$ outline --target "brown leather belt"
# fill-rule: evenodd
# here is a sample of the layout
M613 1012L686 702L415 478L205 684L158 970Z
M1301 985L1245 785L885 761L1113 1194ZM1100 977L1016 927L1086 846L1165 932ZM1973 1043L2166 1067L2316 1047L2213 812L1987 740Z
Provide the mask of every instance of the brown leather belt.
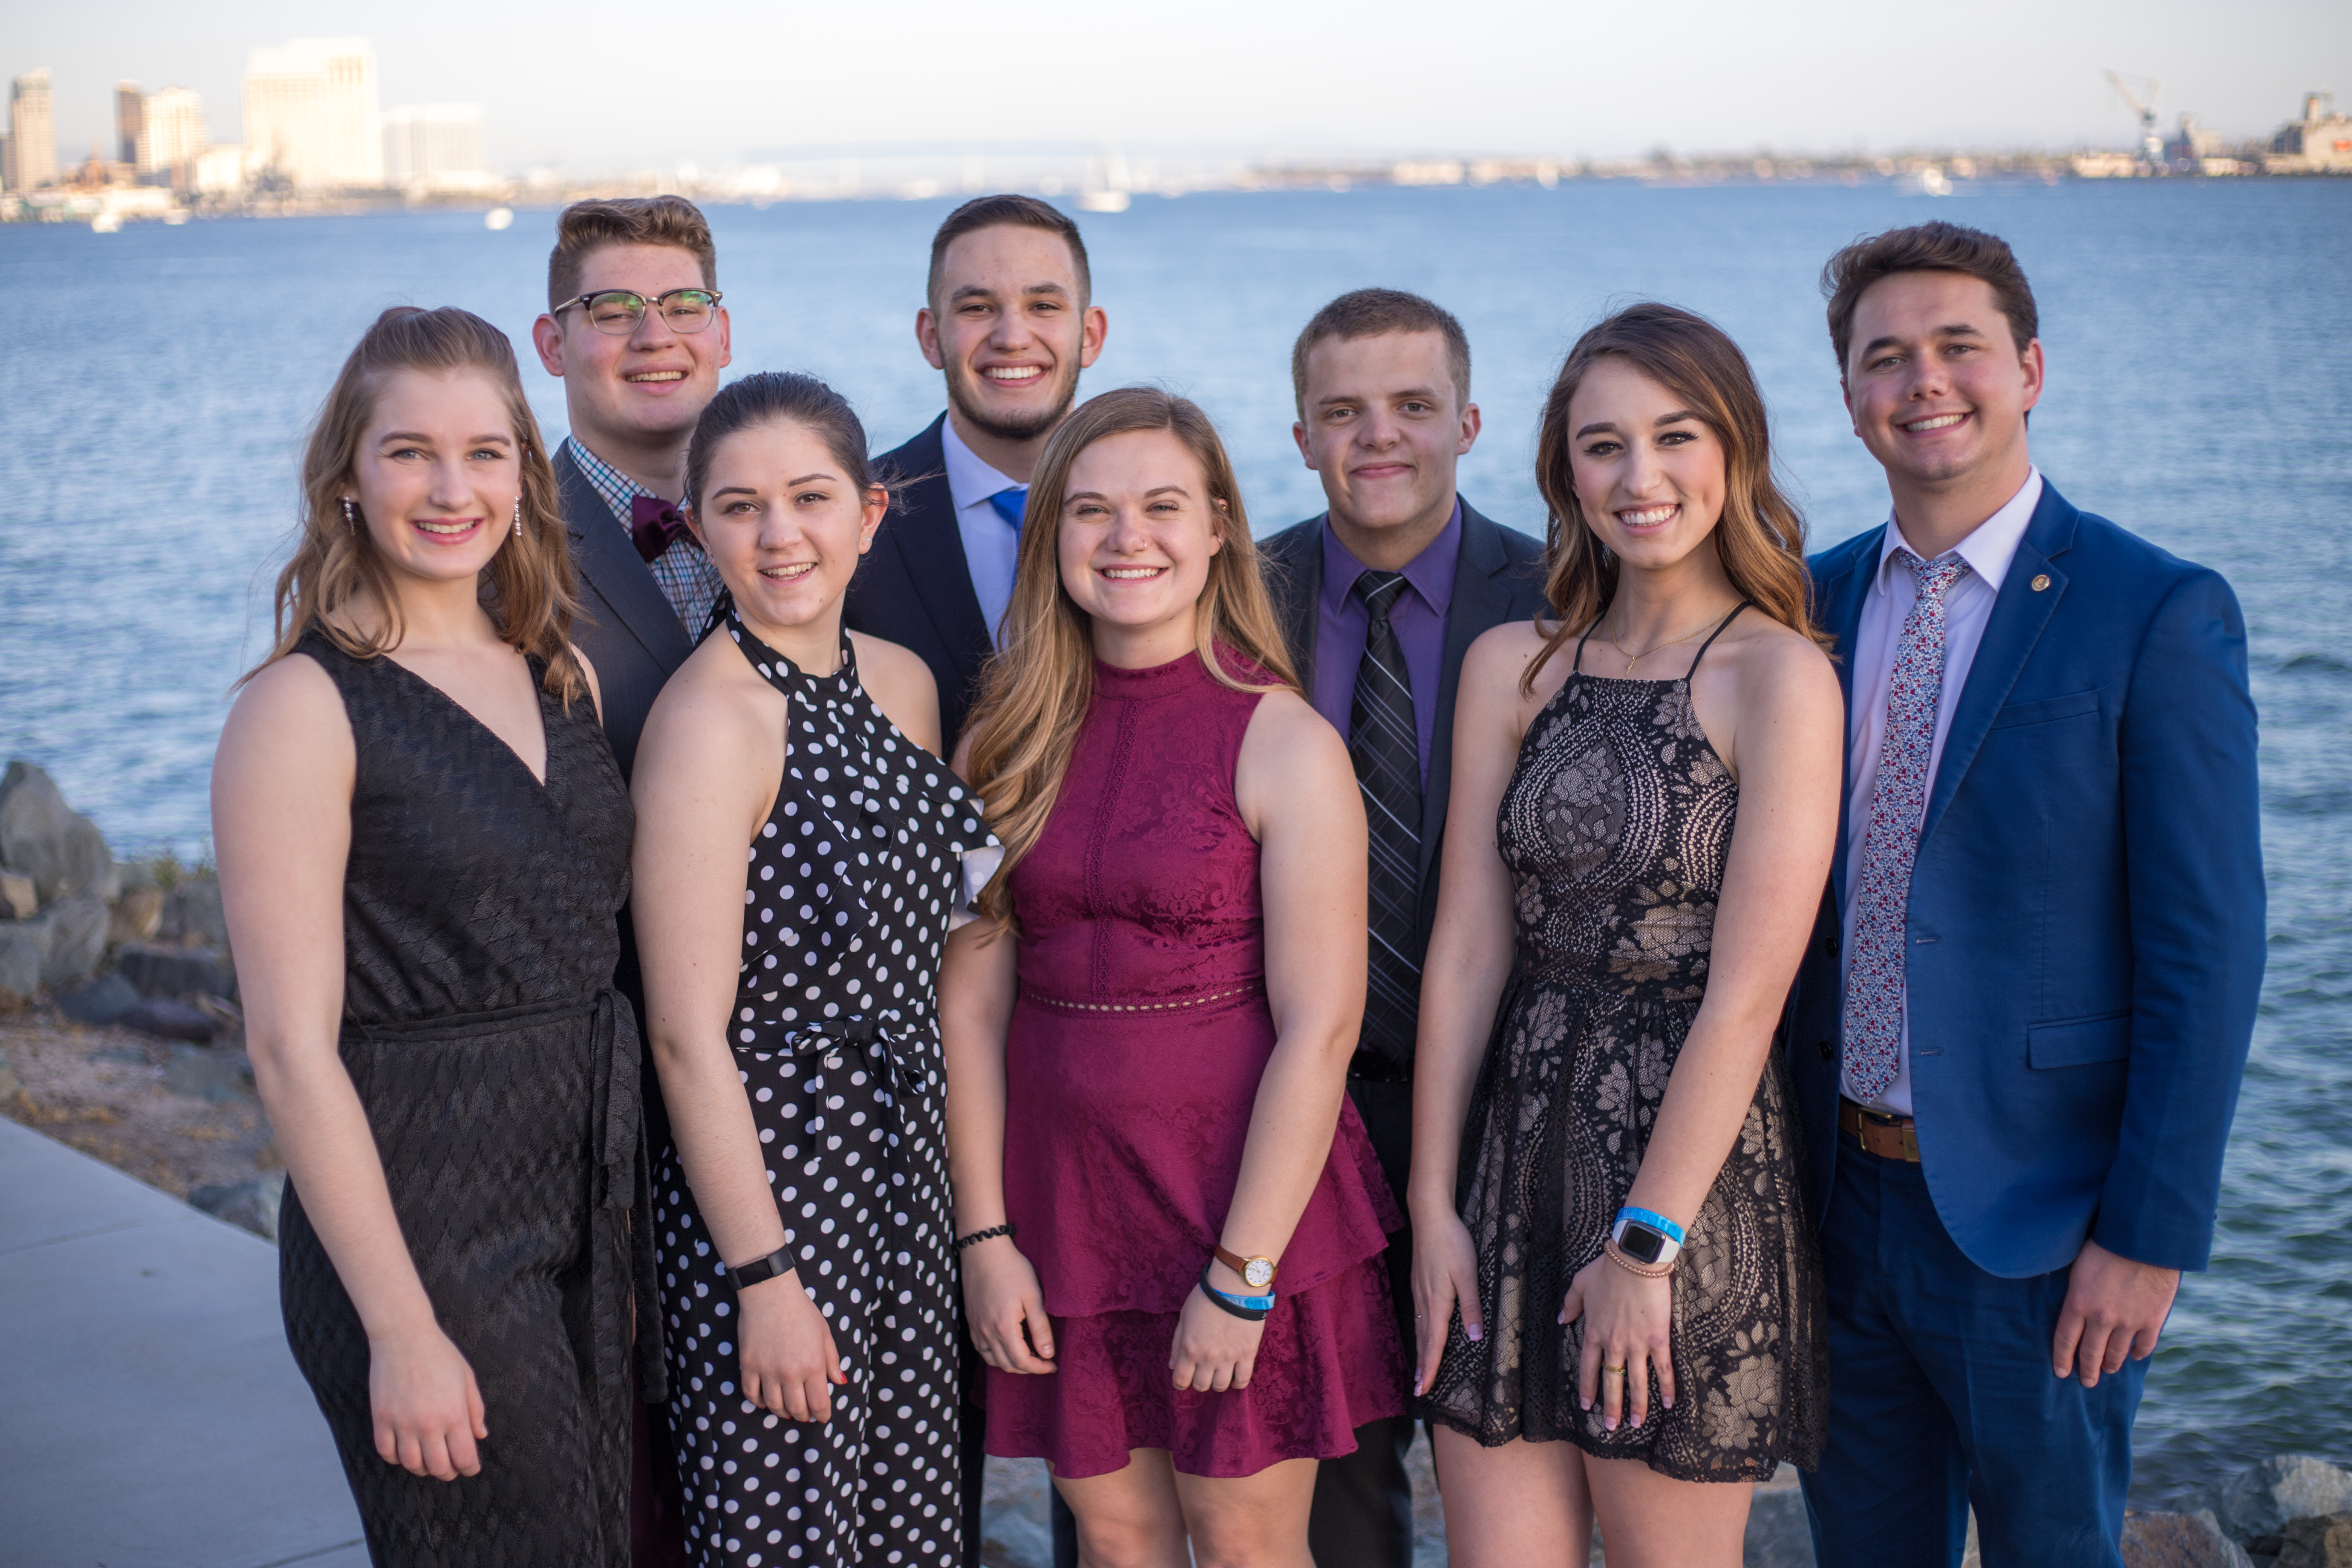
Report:
M1882 1158L1916 1163L1920 1162L1914 1119L1874 1111L1842 1097L1840 1100L1838 1126L1842 1133L1852 1135L1864 1151Z

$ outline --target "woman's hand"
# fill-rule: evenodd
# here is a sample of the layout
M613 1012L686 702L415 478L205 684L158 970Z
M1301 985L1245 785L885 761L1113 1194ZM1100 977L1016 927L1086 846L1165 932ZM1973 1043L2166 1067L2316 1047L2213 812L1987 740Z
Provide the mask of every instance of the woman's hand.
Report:
M985 1364L1006 1373L1026 1374L1054 1373L1055 1348L1051 1328L1042 1302L1042 1288L1033 1266L1010 1237L996 1237L966 1248L961 1266L967 1314L973 1341Z
M846 1383L828 1323L800 1282L795 1268L737 1291L737 1337L743 1397L754 1405L798 1423L824 1423L830 1417L830 1386Z
M1222 1392L1247 1387L1254 1373L1255 1361L1265 1324L1239 1318L1210 1300L1197 1284L1185 1301L1172 1343L1170 1363L1174 1387L1202 1393Z
M1616 1430L1622 1416L1630 1426L1638 1427L1647 1419L1649 1375L1654 1367L1664 1406L1672 1409L1675 1394L1670 1340L1672 1302L1670 1276L1654 1279L1639 1278L1602 1254L1583 1268L1572 1279L1559 1321L1563 1326L1580 1317L1585 1321L1578 1381L1580 1407L1590 1411L1599 1392L1605 1430Z
M1458 1305L1468 1338L1475 1342L1483 1337L1475 1246L1459 1215L1450 1211L1426 1224L1417 1219L1413 1226L1412 1290L1415 1309L1416 1347L1415 1394L1426 1394L1433 1382L1448 1333L1452 1317Z
M375 1446L380 1458L414 1474L446 1481L480 1473L477 1443L488 1439L484 1402L469 1363L437 1324L428 1323L419 1329L370 1341L369 1386Z

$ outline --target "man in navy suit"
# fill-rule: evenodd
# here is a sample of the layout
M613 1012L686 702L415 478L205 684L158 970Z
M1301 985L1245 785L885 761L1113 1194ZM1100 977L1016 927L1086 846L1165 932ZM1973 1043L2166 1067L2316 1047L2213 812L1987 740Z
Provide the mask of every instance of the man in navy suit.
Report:
M932 242L926 305L916 314L916 339L929 363L943 372L950 407L924 431L879 459L881 468L909 483L852 581L845 615L849 627L906 646L924 659L937 682L945 744L952 753L1010 596L1028 483L1045 442L1074 405L1078 376L1100 353L1107 329L1105 312L1091 302L1087 256L1074 221L1034 197L1001 194L967 202L943 221Z
M1336 298L1313 317L1294 344L1295 439L1327 495L1328 511L1265 539L1260 547L1289 650L1313 704L1349 740L1372 826L1371 970L1365 1019L1347 1084L1402 1212L1411 1157L1412 1074L1421 968L1435 912L1450 780L1454 701L1468 644L1496 625L1531 618L1543 607L1540 545L1481 516L1455 489L1456 464L1480 434L1481 414L1470 398L1470 347L1456 319L1428 300L1398 290L1365 288ZM1409 1568L1412 1556L1411 1486L1402 1463L1415 1428L1408 1415L1359 1428L1355 1453L1319 1466L1308 1531L1316 1562L1360 1568ZM1405 1365L1414 1357L1410 1229L1391 1236L1388 1266Z
M2207 1266L2225 1143L2252 1026L2264 956L2264 902L2245 626L2225 581L2066 502L2030 460L2026 420L2044 387L2034 302L2014 255L1997 237L1937 222L1856 242L1828 263L1829 324L1855 431L1886 471L1891 521L1812 559L1810 568L1849 699L1846 816L1832 885L1792 998L1785 1045L1801 1105L1829 1290L1831 1426L1821 1469L1804 1481L1818 1558L1825 1568L1957 1565L1972 1503L1986 1563L2119 1564L2132 1419L2181 1271Z

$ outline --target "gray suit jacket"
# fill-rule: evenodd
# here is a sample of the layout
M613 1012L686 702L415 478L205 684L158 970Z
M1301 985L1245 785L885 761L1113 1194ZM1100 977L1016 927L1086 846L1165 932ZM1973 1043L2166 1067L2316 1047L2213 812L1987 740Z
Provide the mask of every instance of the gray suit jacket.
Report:
M553 464L579 585L581 610L572 638L596 669L603 704L604 729L625 781L631 775L635 751L650 708L663 685L693 651L694 644L609 505L572 458L567 445L557 449Z
M1530 618L1544 608L1541 543L1491 521L1463 500L1462 539L1448 617L1423 818L1420 896L1414 944L1416 963L1424 954L1437 904L1441 852L1450 794L1454 717L1463 660L1471 641L1495 626ZM1258 542L1269 586L1297 673L1310 691L1323 574L1322 534L1326 513Z

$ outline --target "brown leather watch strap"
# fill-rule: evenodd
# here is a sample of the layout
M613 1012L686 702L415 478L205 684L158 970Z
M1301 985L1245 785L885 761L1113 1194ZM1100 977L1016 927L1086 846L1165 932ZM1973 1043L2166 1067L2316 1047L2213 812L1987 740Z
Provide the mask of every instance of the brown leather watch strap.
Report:
M1262 1287L1250 1282L1246 1266L1252 1260L1239 1257L1220 1244L1214 1247L1213 1251L1216 1260L1223 1264L1255 1289L1271 1289L1274 1280L1272 1275ZM1270 1259L1265 1259L1269 1268L1278 1274L1278 1267Z

